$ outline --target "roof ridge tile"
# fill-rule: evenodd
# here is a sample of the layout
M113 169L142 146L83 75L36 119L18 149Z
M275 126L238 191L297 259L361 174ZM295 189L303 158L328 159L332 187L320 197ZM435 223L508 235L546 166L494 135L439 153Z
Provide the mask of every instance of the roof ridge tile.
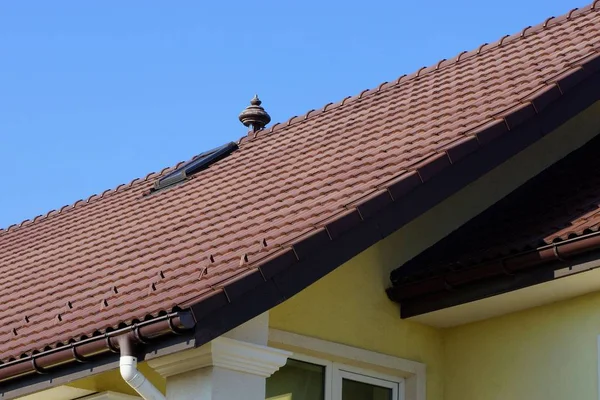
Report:
M329 102L320 109L321 113L343 106L360 99L367 95L387 90L397 86L402 83L406 83L421 77L435 72L484 53L497 47L501 47L537 33L584 14L597 11L598 4L600 4L600 0L595 0L593 4L580 8L575 8L564 14L557 17L549 17L544 22L534 26L527 26L519 32L512 35L505 35L497 41L493 43L484 43L477 48L470 51L462 51L455 57L454 61L443 59L432 65L428 66L423 66L416 71L409 74L404 74L399 77L393 85L387 82L380 83L377 87L363 90L358 96L348 96L341 101L336 103ZM278 122L269 128L258 131L249 140L244 140L247 135L241 137L237 144L241 145L288 127L292 124L292 120L299 118L293 124L295 125L307 120L313 110L311 110L300 116L294 116L283 122Z
M57 210L53 209L44 214L39 215L30 220L28 219L10 225L6 228L0 228L0 236L13 231L19 228L33 224L48 219L49 217L57 215L69 210L80 207L103 198L107 195L123 191L131 187L135 184L149 181L151 178L163 176L165 174L178 168L187 161L179 161L176 165L164 168L159 172L152 172L148 174L143 178L135 178L127 183L122 183L114 188L104 190L101 194L96 193L91 195L85 200L83 199L79 199L72 203L63 206Z

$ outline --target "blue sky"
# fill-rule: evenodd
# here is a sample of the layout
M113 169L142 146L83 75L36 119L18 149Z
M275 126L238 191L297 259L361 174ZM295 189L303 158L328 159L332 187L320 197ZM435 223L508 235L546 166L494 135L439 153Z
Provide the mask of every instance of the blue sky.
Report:
M26 1L0 2L0 182L0 227L6 227L142 176L244 135L246 131L236 117L256 92L275 123L354 94L482 44L591 2L586 0L424 1L267 1L220 2L182 1Z

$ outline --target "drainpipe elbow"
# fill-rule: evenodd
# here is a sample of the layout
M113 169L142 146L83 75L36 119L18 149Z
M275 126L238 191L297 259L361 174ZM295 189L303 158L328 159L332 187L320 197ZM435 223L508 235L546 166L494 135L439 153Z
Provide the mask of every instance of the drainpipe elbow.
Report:
M138 372L137 367L137 358L132 356L120 356L120 372L123 379L131 386L135 389L139 387L144 383L145 377Z
M120 368L120 372L122 377L130 387L132 387L144 400L166 400L165 396L137 369L137 357L126 354L130 352L130 344L121 347Z

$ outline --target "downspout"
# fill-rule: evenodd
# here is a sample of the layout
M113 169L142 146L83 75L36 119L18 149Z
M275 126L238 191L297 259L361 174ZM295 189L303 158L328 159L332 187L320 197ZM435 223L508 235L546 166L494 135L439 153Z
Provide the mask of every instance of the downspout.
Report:
M122 377L128 385L132 387L144 400L166 400L166 397L140 372L137 368L137 357L135 357L131 340L125 336L119 341L120 353L120 372Z

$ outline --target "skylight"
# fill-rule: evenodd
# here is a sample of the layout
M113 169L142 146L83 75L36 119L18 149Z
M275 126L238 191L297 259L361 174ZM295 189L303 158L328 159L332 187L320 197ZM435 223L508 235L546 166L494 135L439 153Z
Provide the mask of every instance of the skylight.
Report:
M194 174L206 168L217 161L227 156L237 149L238 145L233 142L231 142L201 154L195 157L190 161L155 182L154 187L154 191L160 190L184 181Z

